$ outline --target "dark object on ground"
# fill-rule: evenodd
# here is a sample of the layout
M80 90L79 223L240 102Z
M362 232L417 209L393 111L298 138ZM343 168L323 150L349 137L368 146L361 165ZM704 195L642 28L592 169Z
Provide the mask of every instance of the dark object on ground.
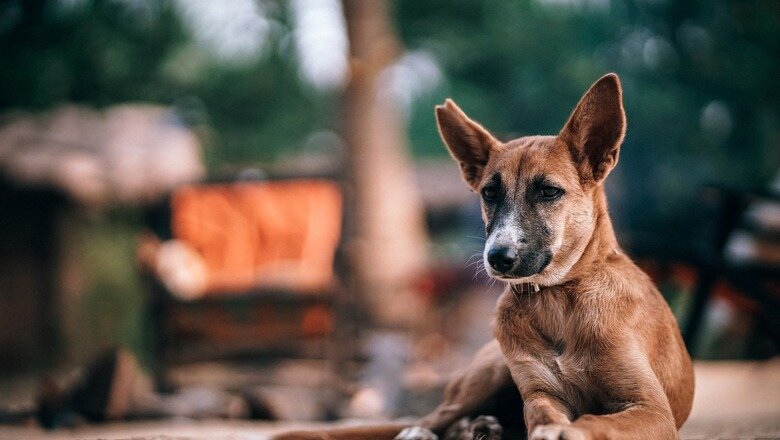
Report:
M112 349L98 357L91 365L86 368L83 375L70 383L62 386L50 378L44 379L40 387L37 408L35 414L41 426L47 429L72 426L85 422L96 422L143 419L157 419L169 417L183 417L195 419L212 418L250 418L275 419L273 409L261 398L250 399L233 395L217 389L198 387L184 388L174 393L163 394L155 392L155 384L142 372L134 355L124 349Z
M42 426L50 429L62 426L70 426L82 418L95 422L121 418L126 414L130 404L133 385L138 374L138 366L132 354L120 349L112 349L98 357L87 369L85 375L75 383L65 389L61 389L51 378L45 378L39 391L37 417Z

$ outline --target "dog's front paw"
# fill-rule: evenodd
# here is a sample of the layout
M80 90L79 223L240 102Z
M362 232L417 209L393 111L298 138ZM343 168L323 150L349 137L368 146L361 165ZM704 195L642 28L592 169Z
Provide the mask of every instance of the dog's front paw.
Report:
M492 416L480 416L472 420L467 418L463 418L448 428L444 436L444 440L501 440L502 436L503 430L497 419Z
M431 431L425 428L415 426L413 427L409 427L404 429L396 436L394 440L438 440L438 436Z
M451 425L445 432L443 436L443 440L463 440L465 439L470 440L469 433L469 429L471 422L468 417L463 417Z
M590 437L587 432L579 428L570 425L554 424L536 426L529 436L529 440L588 440Z
M469 428L470 430L472 439L493 440L501 440L502 436L503 430L497 419L495 417L482 415L474 419L471 423Z

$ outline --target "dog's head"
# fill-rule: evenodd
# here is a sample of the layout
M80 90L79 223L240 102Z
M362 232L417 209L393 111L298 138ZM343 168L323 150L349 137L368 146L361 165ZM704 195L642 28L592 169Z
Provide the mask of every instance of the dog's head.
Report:
M469 186L480 195L487 236L484 253L485 266L491 276L511 282L534 282L544 285L561 283L582 254L595 229L598 197L602 197L601 183L616 164L626 125L620 82L616 74L608 74L600 79L585 93L558 136L529 136L502 143L470 118L451 99L436 108L436 116L441 137L460 166L463 177Z

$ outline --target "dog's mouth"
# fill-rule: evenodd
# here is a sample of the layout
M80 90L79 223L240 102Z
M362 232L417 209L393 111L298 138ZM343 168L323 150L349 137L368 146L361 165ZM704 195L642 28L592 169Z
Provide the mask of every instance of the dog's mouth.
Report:
M538 270L537 274L540 273L548 267L552 261L553 257L553 256L552 252L548 251L544 253L544 258L541 265L539 270Z
M488 272L491 277L509 282L541 274L550 264L553 258L553 254L548 250L541 252L533 252L522 255L514 265L509 269L503 272L499 271L492 267L490 267Z

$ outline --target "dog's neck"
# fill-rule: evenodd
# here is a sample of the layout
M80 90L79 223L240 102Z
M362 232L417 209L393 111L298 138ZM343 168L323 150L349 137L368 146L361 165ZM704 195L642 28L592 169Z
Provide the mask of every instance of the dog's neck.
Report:
M610 256L615 254L621 252L617 240L608 211L608 206L604 189L600 184L594 191L594 214L595 218L593 231L579 259L572 267L565 278L565 281L572 281L593 276L594 263L604 260Z

